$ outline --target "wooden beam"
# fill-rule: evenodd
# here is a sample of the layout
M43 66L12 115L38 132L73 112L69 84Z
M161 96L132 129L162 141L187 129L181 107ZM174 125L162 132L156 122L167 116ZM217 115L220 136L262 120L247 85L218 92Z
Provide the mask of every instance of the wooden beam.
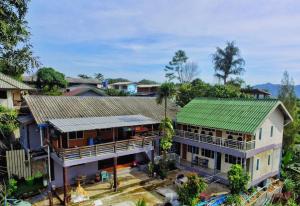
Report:
M67 168L65 167L63 167L63 178L64 192L64 205L67 205L68 203L68 190L67 186L68 188L67 181Z
M114 165L113 169L114 179L114 191L116 192L118 188L118 184L117 171L117 157L114 157Z

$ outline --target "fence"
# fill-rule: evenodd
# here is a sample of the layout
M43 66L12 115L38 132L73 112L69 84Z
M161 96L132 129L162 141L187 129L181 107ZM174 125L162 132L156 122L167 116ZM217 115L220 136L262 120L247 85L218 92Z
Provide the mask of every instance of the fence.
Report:
M26 178L31 176L31 171L30 158L28 154L26 158L26 154L24 148L19 150L14 150L6 151L6 157L7 167L8 177L10 177L13 175L17 175L18 177L22 177Z

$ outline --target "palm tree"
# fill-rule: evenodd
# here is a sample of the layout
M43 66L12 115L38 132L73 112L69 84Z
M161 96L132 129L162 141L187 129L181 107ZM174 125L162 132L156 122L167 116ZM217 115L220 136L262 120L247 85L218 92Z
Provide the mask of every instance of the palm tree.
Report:
M225 85L226 84L229 76L232 75L239 75L245 70L243 67L245 63L244 59L240 57L240 51L238 47L237 46L236 47L234 42L227 42L227 45L224 50L218 47L217 46L217 50L213 57L214 68L216 73L215 74L216 77L223 80Z
M167 118L167 100L170 99L175 96L176 92L175 84L171 82L166 82L162 84L158 90L158 92L156 100L158 104L162 104L163 100L164 101L164 105L165 113L164 111L165 119Z

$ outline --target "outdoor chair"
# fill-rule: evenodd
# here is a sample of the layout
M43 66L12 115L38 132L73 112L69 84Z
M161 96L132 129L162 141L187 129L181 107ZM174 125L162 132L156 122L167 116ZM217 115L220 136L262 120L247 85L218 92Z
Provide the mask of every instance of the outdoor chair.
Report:
M102 182L110 180L109 179L109 175L107 171L101 171L101 180Z

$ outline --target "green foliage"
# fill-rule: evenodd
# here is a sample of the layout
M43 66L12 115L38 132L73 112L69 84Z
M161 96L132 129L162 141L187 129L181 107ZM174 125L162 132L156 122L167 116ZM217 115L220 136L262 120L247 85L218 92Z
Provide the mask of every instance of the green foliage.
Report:
M163 133L163 136L162 136L160 145L162 150L166 152L167 151L172 148L172 139L175 133L174 130L172 122L172 120L168 118L167 118L163 120L162 121L160 124L160 131L164 132Z
M165 120L167 117L167 101L168 99L172 99L176 94L176 88L174 83L170 82L164 82L159 88L157 93L157 97L156 100L158 104L162 104L163 100L164 101L165 111Z
M147 206L146 201L143 199L142 199L138 200L138 202L136 204L136 206Z
M108 96L129 96L129 93L122 90L112 89L114 88L108 88L110 89L106 89L105 92Z
M34 181L35 177L33 176L29 176L31 177L26 178L26 183L28 186L32 186L34 183Z
M38 88L42 89L42 90L45 94L52 95L56 95L60 93L60 89L63 88L65 88L67 86L67 82L65 79L65 75L61 73L50 67L44 67L40 69L39 69L37 73L37 84Z
M8 185L7 196L10 197L14 196L17 190L17 181L14 179L9 179Z
M285 192L294 192L295 186L296 186L293 180L288 178L286 180L285 178L283 189Z
M175 79L179 80L180 83L183 83L182 72L185 64L188 58L183 50L178 50L175 54L171 61L170 61L168 65L166 65L164 70L165 70L166 73L165 76L169 81L171 81Z
M95 73L94 76L95 79L97 79L102 82L104 79L104 75L100 73Z
M298 206L298 205L294 199L292 198L288 199L288 200L286 205L289 206Z
M79 77L83 79L88 79L93 78L85 74L78 74L78 78Z
M238 194L242 191L246 191L248 182L250 179L249 174L243 171L243 170L242 166L238 164L233 164L227 174L229 182L229 187L231 190L231 194Z
M232 206L241 206L242 204L240 195L236 194L232 194L228 196L226 201L225 205Z
M1 0L0 3L0 67L0 71L6 74L14 77L20 79L23 73L29 71L33 68L37 68L39 65L38 58L33 56L32 47L29 41L30 39L30 33L28 30L27 22L25 17L28 9L28 4L29 0L20 0L16 1L6 0Z
M149 162L148 165L148 167L147 167L149 175L152 176L154 171L154 164L151 162Z
M130 82L130 80L123 78L109 78L107 79L109 84L111 84L119 82Z
M215 72L215 76L220 79L223 80L225 86L227 83L228 78L232 75L239 75L245 70L243 67L245 63L244 59L240 57L240 52L239 47L235 46L234 42L227 42L227 46L223 49L217 47L217 51L216 52L213 56L213 60ZM231 82L235 82L240 80L236 80L232 79Z
M241 92L239 86L228 83L225 85L211 85L206 83L199 79L195 79L192 83L184 83L179 85L176 98L176 102L179 106L183 107L184 106L193 99L197 97L206 97L225 98L252 98L251 95L246 94Z
M199 200L198 199L199 194L205 190L207 186L207 185L204 180L196 174L194 173L187 175L188 180L187 181L187 182L177 188L177 192L181 203L187 205L192 206L196 205Z
M295 143L296 139L299 138L300 122L298 115L299 109L295 92L295 88L293 80L290 77L287 71L285 71L281 82L281 86L279 92L278 99L282 101L285 106L290 114L293 118L293 122L289 123L288 125L284 127L283 142L283 144L284 152L288 151Z
M18 116L17 111L13 109L9 109L1 105L0 106L0 141L4 144L0 144L4 147L8 147L10 143L9 144L10 139L9 137L11 136L16 128L18 128L18 124L17 117Z
M153 84L159 84L155 81L146 79L143 79L141 80L137 83L142 84L148 85Z

